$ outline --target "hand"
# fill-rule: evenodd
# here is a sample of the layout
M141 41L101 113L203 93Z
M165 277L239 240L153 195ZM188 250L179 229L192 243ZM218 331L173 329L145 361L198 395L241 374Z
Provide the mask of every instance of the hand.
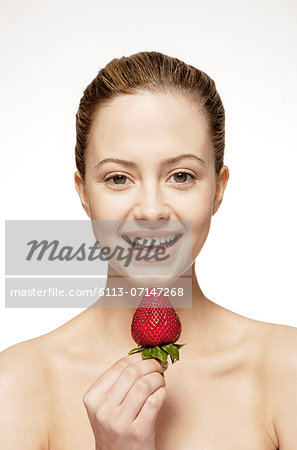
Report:
M165 380L161 373L166 370L158 360L152 358L143 360L140 353L136 353L122 358L116 362L100 376L84 395L83 400L94 433L96 445L96 450L155 450L155 422L159 412L166 398Z

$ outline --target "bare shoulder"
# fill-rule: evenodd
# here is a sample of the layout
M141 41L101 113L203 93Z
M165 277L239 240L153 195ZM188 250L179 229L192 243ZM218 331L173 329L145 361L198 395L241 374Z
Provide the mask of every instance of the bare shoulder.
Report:
M54 407L55 391L58 383L61 379L61 374L66 378L75 366L74 361L81 359L86 347L80 338L83 334L83 326L84 322L79 315L48 333L16 344L9 347L0 353L0 449L13 450L17 448L24 450L49 450L49 436Z
M268 365L270 360L279 357L285 361L285 356L292 355L296 352L297 334L297 328L291 326L272 323L262 321L243 316L216 304L215 306L219 311L219 315L220 321L227 330L226 334L231 340L234 339L234 342L242 341L247 343L252 348L259 348L259 354L263 354L267 355L267 359Z
M276 448L283 450L291 450L297 448L297 328L286 325L268 323L249 319L246 319L247 326L250 336L249 341L254 342L255 346L258 350L256 359L258 368L257 372L262 394L265 419L267 424L267 430L270 437Z
M49 410L50 396L50 375L43 355L41 342L37 338L19 343L8 348L0 353L0 426L1 430L0 439L0 448L4 448L7 450L18 448L36 450L47 449L47 415Z
M90 342L86 335L89 323L84 312L46 334L21 342L9 347L0 353L0 449L13 450L18 448L24 450L49 450L49 437L52 420L54 416L55 404L57 397L57 386L67 386L67 380L72 379L75 372L78 378L88 370L86 359Z
M274 325L269 328L269 342L267 345L267 354L265 360L265 364L266 370L265 377L267 385L267 395L279 444L280 450L290 450L297 447L297 328L285 325Z
M260 350L259 354L261 355L261 367L266 370L267 381L280 383L282 382L286 383L292 375L297 375L297 328L287 325L263 322L251 319L247 319L248 323L247 329L250 335L250 340L253 340Z
M0 352L0 363L2 367L10 367L12 362L20 367L29 359L33 366L29 367L28 363L24 365L23 369L27 369L30 370L30 368L37 370L38 369L42 370L44 363L46 359L47 341L47 335L43 335L38 337L26 340L13 345Z
M242 341L246 343L247 347L251 349L259 360L259 367L267 370L270 379L274 376L280 377L284 380L297 369L297 328L287 325L266 322L257 320L242 316L225 309L225 313L228 318L226 322L232 332L236 336L240 336ZM289 369L284 372L285 368Z
M244 359L248 362L248 367L253 369L254 379L257 383L258 389L259 402L266 429L272 443L276 449L285 450L292 450L297 448L297 328L291 326L264 322L252 319L224 310L223 313L226 317L226 322L234 337L235 342L240 342L243 349Z
M297 355L297 328L288 325L276 324L266 324L267 330L267 334L269 337L269 348L271 355L275 358L280 358L279 362L285 362L289 356L289 358L293 357Z
M258 329L259 346L262 343L263 357L263 367L266 367L268 380L279 383L288 381L289 377L297 375L297 328L287 325L267 323L254 321L258 325L254 328Z

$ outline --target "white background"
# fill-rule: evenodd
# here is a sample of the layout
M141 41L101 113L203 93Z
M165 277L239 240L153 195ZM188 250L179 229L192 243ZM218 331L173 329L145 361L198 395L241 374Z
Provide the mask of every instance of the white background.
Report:
M297 4L295 0L203 0L187 1L173 0L129 1L71 0L0 0L1 34L1 172L2 292L0 308L0 349L45 333L59 326L82 311L78 309L6 309L4 300L4 219L87 219L74 188L75 113L84 88L111 59L146 50L159 51L178 58L203 70L214 79L226 110L226 147L225 162L230 168L230 178L222 205L213 219L208 239L196 263L198 279L204 292L210 299L239 314L263 321L297 326L296 249L296 176L297 158L296 154Z

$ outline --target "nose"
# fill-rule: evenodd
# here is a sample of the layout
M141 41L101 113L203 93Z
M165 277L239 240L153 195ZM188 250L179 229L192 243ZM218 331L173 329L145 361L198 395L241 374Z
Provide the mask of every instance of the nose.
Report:
M142 220L155 221L163 219L169 221L171 213L171 209L169 205L164 202L164 195L158 186L149 184L147 184L139 191L139 196L134 206L133 210L134 220Z

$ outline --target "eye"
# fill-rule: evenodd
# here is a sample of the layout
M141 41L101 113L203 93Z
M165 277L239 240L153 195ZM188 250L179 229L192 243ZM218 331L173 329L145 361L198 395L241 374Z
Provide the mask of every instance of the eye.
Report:
M116 174L115 174L106 178L103 182L107 184L112 184L110 185L117 186L126 185L125 180L129 178L123 174L120 173ZM112 180L114 180L114 182L110 183L108 182Z
M174 177L174 179L177 183L178 184L186 184L187 180L187 176L190 176L190 181L194 181L192 180L197 179L195 176L190 173L189 172L180 170L180 171L177 172L171 175L169 179L172 177Z
M104 183L111 186L112 187L123 186L127 186L126 180L129 179L127 176L121 173L117 173L110 176L103 180ZM198 178L194 176L194 175L188 172L183 170L179 170L179 171L171 175L169 179L173 177L174 177L175 183L173 184L183 184L181 185L189 184L187 181L191 182ZM189 175L190 179L189 181L188 177Z

